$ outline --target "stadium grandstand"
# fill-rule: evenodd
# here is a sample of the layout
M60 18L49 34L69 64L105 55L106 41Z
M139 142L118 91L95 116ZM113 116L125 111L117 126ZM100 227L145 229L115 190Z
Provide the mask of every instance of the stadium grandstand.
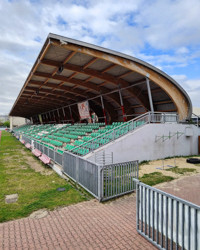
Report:
M60 154L67 152L80 156L98 164L97 156L102 154L105 159L106 153L112 162L122 162L132 160L149 160L178 155L198 154L198 139L199 131L197 127L189 124L192 114L192 105L189 97L185 91L176 81L160 70L149 64L136 58L114 51L79 41L53 34L49 34L10 112L10 116L17 116L24 117L30 120L31 124L14 129L14 133L30 147L34 148L37 143ZM37 146L38 151L41 146Z
M12 132L33 154L46 164L50 166L62 177L68 177L84 188L101 202L121 195L136 191L137 195L136 203L137 225L137 231L144 237L160 249L178 248L187 249L199 249L200 215L200 210L198 206L138 181L139 173L138 161L161 159L168 157L196 155L200 154L200 140L199 117L192 112L192 105L189 97L179 84L166 74L153 66L136 58L120 53L83 42L52 34L49 34L36 61L31 70L10 112L10 116L17 116L27 118L31 123L14 128ZM200 160L192 157L193 162ZM161 174L159 171L151 174ZM178 168L174 162L174 168Z

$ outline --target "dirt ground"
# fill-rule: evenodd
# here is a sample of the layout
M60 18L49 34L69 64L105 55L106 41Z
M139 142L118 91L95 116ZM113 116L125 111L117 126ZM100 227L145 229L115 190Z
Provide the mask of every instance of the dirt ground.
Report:
M171 176L177 179L183 178L186 176L191 176L200 173L200 164L191 164L186 162L187 158L173 158L171 159L167 159L163 161L161 160L150 161L149 163L145 164L140 166L139 175L140 177L144 175L144 174L148 174L154 172L160 172L164 175L169 176ZM182 174L178 174L174 173L171 171L167 171L165 170L171 168L168 166L175 167L173 166L177 166L180 168L192 168L197 170L194 172L189 172ZM164 164L164 169L163 167Z
M20 152L22 153L25 160L28 165L37 172L41 173L43 175L50 175L54 172L53 171L52 169L47 167L41 163L38 159L35 158L37 157L27 155L27 153L23 150Z

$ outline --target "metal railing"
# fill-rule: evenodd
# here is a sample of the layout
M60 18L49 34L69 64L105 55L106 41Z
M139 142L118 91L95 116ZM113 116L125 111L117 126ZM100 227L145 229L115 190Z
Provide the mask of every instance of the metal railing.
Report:
M105 150L101 150L103 151L100 151L96 153L95 154L95 163L99 164L104 166L109 164L113 164L113 152L108 152L110 153L105 152Z
M85 160L82 158L78 156L72 154L68 152L64 152L63 157L63 172L74 181L84 188L86 190L95 197L100 200L101 198L101 194L100 190L101 186L101 179L100 172L101 166L98 165L92 162Z
M68 151L74 152L73 153L78 155L82 155L83 151L87 153L92 152L96 149L109 143L128 133L146 124L151 123L158 123L175 122L179 122L178 114L174 113L148 112L146 113L141 115L131 120L104 133Z
M133 181L132 182L132 178L137 178L138 180L138 161L129 161L131 162L126 162L122 163L107 165L102 168L101 173L102 171L103 185L103 189L102 200L107 200L121 195L126 194L135 190L135 185Z
M131 192L135 190L135 186L133 184L132 178L138 178L138 161L134 161L122 163L112 164L107 165L101 164L97 164L90 161L86 160L79 156L66 151L62 154L44 145L34 141L33 143L34 147L49 157L49 158L62 167L62 171L70 178L81 186L96 198L101 201L106 200ZM25 141L26 141L25 135L24 137Z
M30 143L31 145L31 139L23 135L22 136L22 140L26 141L24 142L26 143Z
M193 113L192 112L191 122L194 123L198 128L200 125L200 117L197 115Z
M68 152L64 152L63 157L64 155L63 162L63 172L74 181L76 182L90 193L99 200L102 201L106 200L134 191L135 187L133 183L132 178L138 178L138 161L134 161L130 162L114 164L103 166L99 165L75 155Z
M149 186L141 182L134 178L134 182L136 183L137 203L137 230L139 234L140 234L156 246L161 249L190 249L195 250L200 249L200 207L194 204L172 195L164 192L155 188Z
M51 159L58 164L58 165L63 166L63 155L55 150L51 149L52 148L46 147L46 146L35 141L34 142L34 148L38 149L39 150L46 155Z

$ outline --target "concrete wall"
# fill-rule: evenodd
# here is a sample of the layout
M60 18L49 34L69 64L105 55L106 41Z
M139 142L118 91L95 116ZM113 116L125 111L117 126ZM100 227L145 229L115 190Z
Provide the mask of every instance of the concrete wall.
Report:
M100 154L102 150L105 150L106 154L113 152L113 159L114 163L135 160L140 160L138 161L161 159L165 157L183 155L193 155L198 154L198 135L200 135L200 129L193 125L173 124L169 124L148 124L120 138L115 141L110 143L99 149L94 153L91 153L84 158L86 158L94 162L95 160L95 154ZM171 134L179 132L178 136L181 136L177 139L177 134L170 139L165 138L165 142L161 137L160 140L158 136L168 136L170 132ZM157 136L157 142L155 141Z
M21 117L18 117L10 116L10 127L11 131L14 127L16 127L26 124L26 119Z

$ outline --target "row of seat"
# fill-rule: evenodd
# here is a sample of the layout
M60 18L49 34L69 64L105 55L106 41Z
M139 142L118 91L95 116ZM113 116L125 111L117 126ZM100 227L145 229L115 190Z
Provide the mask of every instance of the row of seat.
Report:
M103 145L108 143L115 138L115 139L131 130L135 127L139 126L144 123L140 121L137 121L133 123L128 123L118 122L111 124L113 125L102 126L106 124L78 124L70 125L72 124L53 125L25 126L20 132L29 136L34 139L38 139L40 143L43 142L48 146L57 147L57 150L61 150L62 152L65 150L71 151L82 155ZM79 150L82 149L82 151Z

